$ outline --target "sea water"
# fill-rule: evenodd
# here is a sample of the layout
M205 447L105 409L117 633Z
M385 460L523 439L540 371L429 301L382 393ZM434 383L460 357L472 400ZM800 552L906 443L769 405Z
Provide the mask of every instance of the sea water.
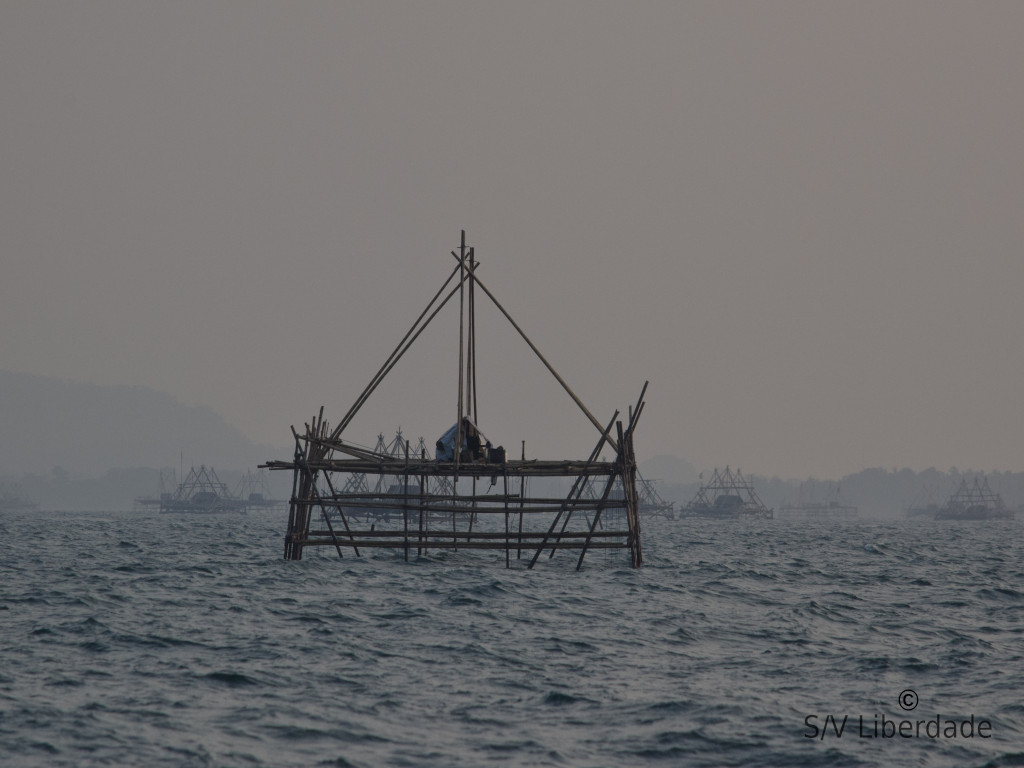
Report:
M577 573L575 556L565 551L527 571L525 558L506 570L503 552L435 551L406 563L400 552L309 552L300 563L282 560L285 514L266 512L212 516L52 512L6 515L0 522L0 764L7 766L893 766L1024 766L1024 522L644 521L644 567L633 571L626 551L592 552Z

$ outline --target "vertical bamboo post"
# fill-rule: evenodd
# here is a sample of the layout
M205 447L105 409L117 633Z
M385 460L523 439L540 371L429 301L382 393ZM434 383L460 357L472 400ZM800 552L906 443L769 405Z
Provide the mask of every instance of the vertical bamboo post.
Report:
M457 514L455 506L453 505L451 513L452 531L453 536L452 540L453 548L457 550L458 548L457 526L457 522L456 518ZM454 501L454 494L453 499Z
M284 559L292 559L293 553L293 547L292 543L296 524L297 502L297 492L299 485L300 471L300 462L302 454L300 441L293 428L292 430L296 445L293 457L293 477L291 495L289 503L289 517L286 531Z
M463 429L463 416L464 394L463 381L464 359L464 347L465 281L465 272L466 268L465 261L465 230L462 230L459 260L460 264L460 272L459 295L460 300L459 323L458 383L458 398L455 447L453 451L454 455L456 484L461 460L461 452Z
M474 475L472 479L471 502L466 539L467 543L471 540L472 532L476 516L477 506L477 500L476 496L477 492L477 477Z
M470 354L467 374L471 380L471 388L467 394L471 398L473 419L474 423L479 425L476 369L475 298L475 271L476 267L475 256L475 248L469 248L469 334Z
M510 568L509 529L509 507L508 484L508 475L507 468L504 468L503 473L504 505L505 549L506 568Z
M409 502L409 443L407 439L405 442L405 461L403 471L403 518L404 540L404 560L408 563L409 555L409 522L408 518Z
M630 428L625 434L626 448L628 459L626 470L628 477L623 477L623 482L627 504L627 515L630 522L629 530L630 547L632 556L633 568L641 567L643 561L640 531L640 523L638 503L635 484L636 480L636 464L633 443L633 432Z
M520 507L518 525L518 540L519 546L517 549L517 560L522 558L522 541L523 523L525 499L525 475L520 473ZM521 453L521 459L525 464L525 440L522 440Z
M421 449L421 469L419 493L419 497L420 501L419 505L418 526L418 540L417 557L422 556L423 548L424 510L425 500L426 478L425 470L422 465L425 461L426 457L426 448Z

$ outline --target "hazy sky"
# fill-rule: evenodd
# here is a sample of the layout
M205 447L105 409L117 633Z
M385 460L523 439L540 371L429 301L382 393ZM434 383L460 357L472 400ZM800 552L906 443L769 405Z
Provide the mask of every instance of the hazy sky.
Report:
M7 2L0 13L0 368L97 382L146 385L213 408L256 440L280 444L322 404L330 421L338 421L450 271L461 228L467 230L485 282L602 422L634 401L645 378L652 381L636 444L640 459L671 452L704 469L728 464L750 474L834 477L870 466L1024 470L1024 353L1024 3L1018 2L305 2ZM480 427L497 443L546 458L585 456L598 434L493 310L479 304ZM353 424L348 437L372 444L380 431L436 439L456 418L457 313L441 315Z

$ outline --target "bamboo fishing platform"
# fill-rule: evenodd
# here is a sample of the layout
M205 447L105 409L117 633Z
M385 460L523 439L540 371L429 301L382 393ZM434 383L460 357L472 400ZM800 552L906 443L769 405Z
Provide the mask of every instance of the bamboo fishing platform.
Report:
M605 424L596 419L479 278L474 249L466 246L464 230L453 271L343 418L333 427L324 420L322 407L301 432L292 427L295 448L292 461L269 461L261 467L294 473L284 550L285 559L300 560L307 548L331 547L340 558L373 549L400 550L405 560L435 550L491 550L503 552L506 568L521 562L532 569L545 553L549 559L562 550L578 553L576 568L580 570L588 550L627 549L632 567L642 565L642 553L634 433L645 404L646 382L624 421L617 410ZM524 445L519 459L509 458L504 447L493 445L481 431L477 397L475 312L477 293L491 300L598 431L597 441L586 459L526 459ZM422 440L414 450L407 441L396 450L379 439L377 449L364 448L342 437L357 412L433 319L457 294L459 313L459 338L457 415L451 427L440 423L433 458ZM535 495L530 491L532 478L561 478L567 493Z
M184 513L207 514L229 512L247 512L251 506L256 506L251 499L247 499L239 494L232 494L226 484L222 482L213 468L202 465L197 469L193 466L186 477L173 492L161 492L158 497L135 497L134 509L143 511L158 510L163 513Z
M715 468L711 479L706 485L702 482L696 497L679 511L682 518L704 517L721 520L746 519L753 518L774 519L774 510L767 507L756 492L752 483L747 480L738 468L734 473L727 465L723 473Z

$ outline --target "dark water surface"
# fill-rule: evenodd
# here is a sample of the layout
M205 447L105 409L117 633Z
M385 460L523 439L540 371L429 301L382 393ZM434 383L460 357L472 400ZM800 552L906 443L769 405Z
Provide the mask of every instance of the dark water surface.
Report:
M634 766L1024 766L1024 523L825 523L654 521L645 523L645 568L630 570L625 552L590 554L581 573L565 552L531 570L505 569L501 553L439 552L407 564L392 554L282 561L283 514L205 516L41 513L0 518L0 764L14 766ZM885 737L902 720L925 721L918 735ZM908 713L899 707L902 691L916 691L919 706ZM964 737L961 722L974 716L974 737ZM957 737L928 735L931 730L957 728Z

